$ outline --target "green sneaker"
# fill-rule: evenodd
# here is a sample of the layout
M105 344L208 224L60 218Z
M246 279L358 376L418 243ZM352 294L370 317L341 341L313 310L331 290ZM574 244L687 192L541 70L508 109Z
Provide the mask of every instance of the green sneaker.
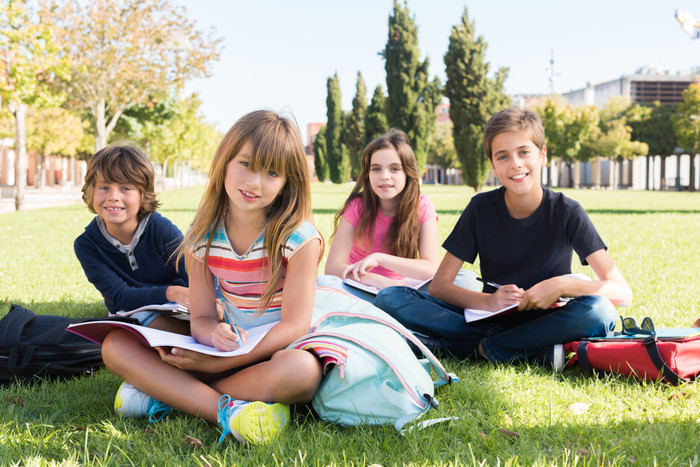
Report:
M252 444L270 444L284 428L289 420L290 414L289 406L281 403L267 403L259 401L250 402L233 399L229 395L224 395L220 398L217 414L217 419L224 429L218 443L221 444L226 435L230 433L240 442L246 441Z

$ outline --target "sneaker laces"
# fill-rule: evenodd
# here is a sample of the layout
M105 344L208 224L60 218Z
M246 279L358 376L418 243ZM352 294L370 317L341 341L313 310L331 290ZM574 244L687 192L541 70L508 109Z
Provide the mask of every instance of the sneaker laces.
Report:
M148 414L149 418L149 422L154 423L160 422L163 418L169 414L173 409L172 407L150 396L149 398L147 409Z
M219 398L217 413L217 419L224 429L218 441L217 449L227 435L232 433L229 421L231 414L237 410L244 402L231 398L229 395L225 394Z

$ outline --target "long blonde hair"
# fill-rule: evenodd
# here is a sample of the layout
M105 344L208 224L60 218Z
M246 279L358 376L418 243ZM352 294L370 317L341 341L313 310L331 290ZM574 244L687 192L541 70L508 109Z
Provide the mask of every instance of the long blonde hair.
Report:
M248 113L239 119L224 137L217 149L210 169L208 181L191 226L178 253L180 257L186 252L205 248L203 263L207 263L213 238L212 234L223 223L228 206L228 197L224 186L228 164L248 142L252 150L249 165L251 171L264 173L271 170L286 177L285 183L276 199L268 207L266 215L268 221L264 237L264 247L267 254L266 262L269 269L269 279L264 293L260 300L258 310L260 314L269 307L282 276L283 254L282 247L291 234L304 222L312 219L309 175L304 148L299 131L294 121L269 110L261 110Z
M413 259L418 257L418 252L420 224L419 202L420 188L416 159L407 136L403 131L391 128L388 132L370 142L363 151L361 162L361 169L356 183L344 205L334 217L334 236L343 214L355 198L361 198L363 209L358 225L355 231L360 244L369 251L374 225L379 209L379 199L372 189L369 179L369 174L372 154L382 149L393 149L397 152L406 176L406 184L401 193L397 196L398 200L396 212L383 243L383 248L392 255Z

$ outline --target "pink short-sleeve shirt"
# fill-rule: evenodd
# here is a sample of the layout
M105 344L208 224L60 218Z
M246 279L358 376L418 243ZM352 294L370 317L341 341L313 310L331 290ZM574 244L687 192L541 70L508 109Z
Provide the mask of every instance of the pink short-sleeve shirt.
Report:
M393 218L385 215L379 210L374 224L372 242L368 252L364 247L363 242L360 242L357 236L354 238L353 243L348 260L348 264L356 263L370 254L377 252L388 253L383 247L383 243L388 231ZM343 214L343 216L356 230L359 224L359 220L364 208L360 197L352 200ZM433 204L429 198L425 195L420 195L419 201L420 221L421 226L428 220L434 218L437 220L437 214ZM370 271L372 272L393 279L398 280L403 279L403 276L383 267L379 266ZM416 231L416 236L420 233Z

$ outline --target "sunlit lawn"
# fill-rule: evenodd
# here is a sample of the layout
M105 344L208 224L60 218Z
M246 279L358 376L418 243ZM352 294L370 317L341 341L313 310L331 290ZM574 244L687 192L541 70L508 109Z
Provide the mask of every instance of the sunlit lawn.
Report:
M677 388L658 383L643 384L616 377L593 378L578 368L558 376L538 367L468 364L445 358L444 364L461 378L461 383L437 390L440 408L428 416L460 416L460 420L439 425L402 437L389 428L375 427L344 428L314 420L307 410L301 408L283 439L269 447L248 448L229 439L216 451L219 428L183 415L173 415L155 425L141 419L121 419L115 416L111 405L120 380L104 369L94 376L30 386L13 385L0 389L0 465L142 464L147 465L482 465L580 464L693 465L700 463L700 392L693 385ZM634 304L619 313L640 318L651 316L660 327L688 326L699 314L700 283L696 273L700 259L700 193L563 190L583 204L607 244L611 255L635 291ZM92 217L83 205L0 215L0 300L4 314L12 303L19 303L39 313L78 316L101 316L106 313L98 293L85 279L71 245ZM441 242L447 235L474 191L464 187L423 186L437 207ZM327 239L330 235L333 216L352 186L317 184L313 186L314 221ZM161 212L185 231L198 204L200 188L161 193ZM590 404L587 412L578 415L566 409L575 402ZM581 267L575 255L573 270L591 275L590 268ZM186 443L187 436L201 439L203 448Z

